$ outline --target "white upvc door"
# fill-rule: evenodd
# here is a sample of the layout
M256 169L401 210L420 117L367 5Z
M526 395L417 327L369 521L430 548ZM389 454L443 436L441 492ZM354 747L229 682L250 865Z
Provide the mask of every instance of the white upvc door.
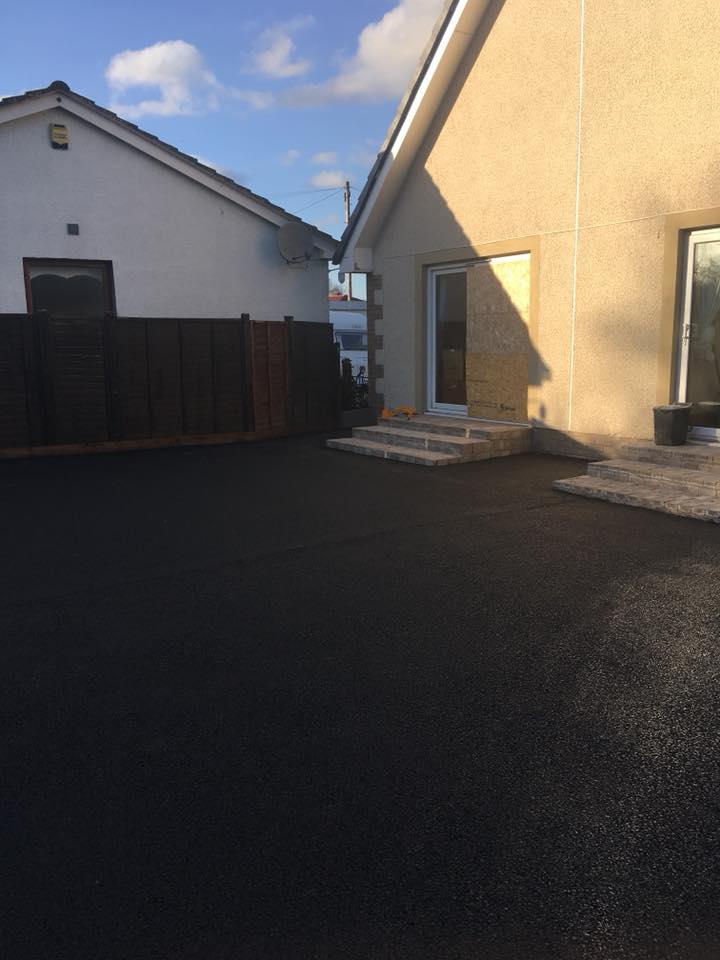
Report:
M468 263L447 267L432 268L428 272L428 289L427 394L429 411L466 416L467 412L465 377L466 373L467 316L466 277Z
M698 439L720 440L720 229L692 231L687 238L681 321L678 346L677 384L677 399L681 402L692 402L690 437Z

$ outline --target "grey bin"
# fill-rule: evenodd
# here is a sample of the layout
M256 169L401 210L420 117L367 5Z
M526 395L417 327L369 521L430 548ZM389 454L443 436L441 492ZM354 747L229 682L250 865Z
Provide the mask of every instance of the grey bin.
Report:
M653 407L654 417L654 441L656 445L681 445L686 443L689 426L689 420L692 403L676 403Z

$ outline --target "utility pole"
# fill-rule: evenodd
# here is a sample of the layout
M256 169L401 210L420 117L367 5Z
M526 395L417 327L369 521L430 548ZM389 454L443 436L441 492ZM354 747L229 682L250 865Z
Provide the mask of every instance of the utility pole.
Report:
M349 222L350 218L350 209L351 189L349 180L346 180L344 187L344 219L346 226ZM352 273L347 273L348 291L348 300L352 301Z
M346 179L344 187L344 208L345 222L346 226L349 222L350 216L350 181Z

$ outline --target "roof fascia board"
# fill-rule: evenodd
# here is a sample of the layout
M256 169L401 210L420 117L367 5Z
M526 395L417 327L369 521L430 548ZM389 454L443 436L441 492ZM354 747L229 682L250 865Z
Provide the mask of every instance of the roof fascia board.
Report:
M30 97L18 100L17 102L1 105L0 123L9 122L62 106L59 95L54 91L38 97Z
M383 220L430 126L440 104L489 5L489 0L459 0L444 29L401 122L390 139L372 188L364 204L363 209L343 246L342 268L348 272L354 269L368 269L355 264L355 252L362 248L371 248L375 238L374 230ZM364 249L362 260L367 264L368 256Z
M51 91L46 95L7 105L0 114L0 124L53 109L60 109L66 111L194 181L235 204L278 227L297 220L288 218L245 195L240 191L223 184L179 155L174 157L172 149L163 147L97 111L74 99L71 95ZM335 248L314 234L313 239L314 246L327 258L332 258Z

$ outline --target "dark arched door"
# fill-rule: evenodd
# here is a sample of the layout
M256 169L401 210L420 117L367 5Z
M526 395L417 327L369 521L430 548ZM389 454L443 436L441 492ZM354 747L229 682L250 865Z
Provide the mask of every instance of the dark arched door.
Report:
M105 329L106 322L114 308L110 265L102 261L25 260L25 276L29 311L35 315L41 351L46 415L46 442L57 444L84 443L105 440L109 438Z

